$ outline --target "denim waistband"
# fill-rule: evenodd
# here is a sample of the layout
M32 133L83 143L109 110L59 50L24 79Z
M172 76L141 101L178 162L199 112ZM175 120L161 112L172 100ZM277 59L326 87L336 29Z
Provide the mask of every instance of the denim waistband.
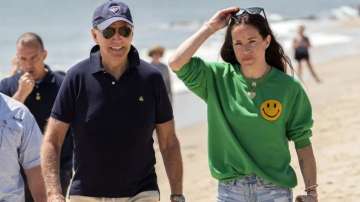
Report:
M249 175L236 179L230 180L223 183L228 184L235 185L238 184L246 185L257 184L263 184L265 183L263 179L255 175Z

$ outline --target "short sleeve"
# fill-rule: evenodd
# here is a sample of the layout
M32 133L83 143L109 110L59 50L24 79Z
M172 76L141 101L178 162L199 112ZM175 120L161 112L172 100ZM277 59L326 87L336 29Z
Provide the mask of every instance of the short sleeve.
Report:
M159 74L154 78L155 84L154 83L155 97L155 102L156 110L155 108L156 117L155 122L156 120L156 124L160 124L169 121L173 119L173 112L171 104L162 76Z
M71 72L69 72L65 77L63 82L62 83L56 98L53 105L52 111L50 116L56 119L66 123L70 123L73 119L75 110L76 102L75 104L77 94L76 93L76 88L77 90L75 83L76 83L75 78Z
M194 57L178 71L175 71L175 72L180 80L181 79L189 89L201 98L206 101L207 99L207 81L211 72L211 69L210 64L207 63L200 58L196 57Z
M299 149L307 146L311 144L310 139L312 133L311 129L313 125L312 110L310 102L303 88L298 84L297 94L296 95L293 103L291 109L290 115L287 124L287 128L286 132L288 139L294 141L296 149Z
M23 135L21 140L21 144L19 150L19 161L23 167L25 169L29 169L34 167L40 165L40 149L42 142L43 135L42 134L36 122L36 121L32 115L27 109L25 113L23 121L22 120L23 126Z
M8 83L9 78L4 78L6 79L2 79L0 82L0 92L10 97L12 96L11 93L10 89L9 82Z

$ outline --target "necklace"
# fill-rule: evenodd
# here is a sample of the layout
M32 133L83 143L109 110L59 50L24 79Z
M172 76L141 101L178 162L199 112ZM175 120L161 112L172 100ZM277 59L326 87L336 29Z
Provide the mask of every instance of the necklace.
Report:
M264 76L270 72L271 68L272 67L269 67L262 76L256 79L251 79L249 78L245 80L248 80L248 84L249 92L248 90L247 94L250 99L254 99L256 97L256 93L257 81L260 81Z
M257 84L255 80L252 80L250 83L250 87L248 88L250 88L248 92L247 93L248 97L251 97L249 98L254 99L256 95L256 88Z

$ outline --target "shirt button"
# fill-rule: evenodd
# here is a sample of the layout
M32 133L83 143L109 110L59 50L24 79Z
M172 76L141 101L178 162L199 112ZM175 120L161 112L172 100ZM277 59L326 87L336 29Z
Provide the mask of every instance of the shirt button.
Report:
M117 83L114 81L112 81L112 85L115 85Z

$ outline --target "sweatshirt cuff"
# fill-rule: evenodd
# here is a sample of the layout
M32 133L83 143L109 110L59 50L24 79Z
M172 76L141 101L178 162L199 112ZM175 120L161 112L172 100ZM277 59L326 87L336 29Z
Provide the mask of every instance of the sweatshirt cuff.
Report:
M311 143L310 138L301 138L300 140L293 142L295 143L295 147L296 149L300 149L310 145Z

